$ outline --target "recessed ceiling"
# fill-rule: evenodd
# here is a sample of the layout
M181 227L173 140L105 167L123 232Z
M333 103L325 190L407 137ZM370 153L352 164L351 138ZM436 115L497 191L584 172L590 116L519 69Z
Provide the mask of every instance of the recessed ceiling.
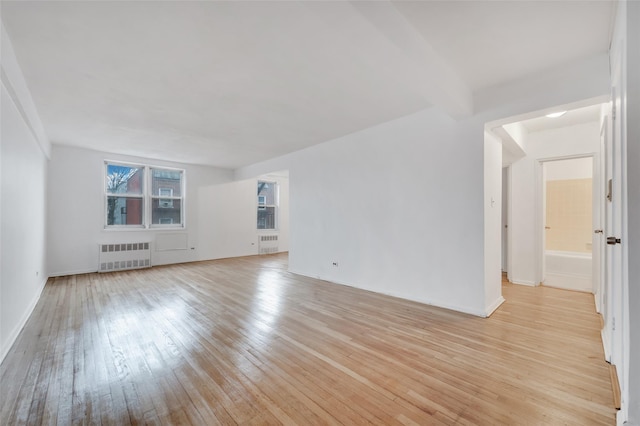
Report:
M439 103L423 88L443 83L425 77L429 64L416 59L416 46L433 49L436 53L426 59L460 76L460 93L498 84L607 50L612 2L392 2L370 2L363 14L362 3L334 2L58 2L2 1L1 16L50 141L61 144L145 157L235 168L285 154L421 110ZM373 22L367 13L376 11L385 22ZM392 38L398 29L407 33L401 38Z

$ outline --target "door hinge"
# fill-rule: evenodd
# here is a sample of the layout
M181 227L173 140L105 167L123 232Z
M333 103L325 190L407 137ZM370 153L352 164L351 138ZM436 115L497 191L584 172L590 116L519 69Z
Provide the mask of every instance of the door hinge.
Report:
M612 237L607 237L607 239L606 241L608 245L614 245L622 243L620 238Z

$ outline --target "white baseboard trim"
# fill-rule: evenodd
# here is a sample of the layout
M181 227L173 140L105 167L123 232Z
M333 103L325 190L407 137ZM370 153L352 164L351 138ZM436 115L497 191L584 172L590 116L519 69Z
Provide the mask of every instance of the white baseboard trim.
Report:
M601 340L603 347L605 361L610 363L611 361L611 354L609 348L609 341L605 332L604 327L601 331Z
M628 416L626 412L626 407L616 412L616 426L635 426L635 424L633 423L629 423L628 420Z
M50 274L49 277L57 277L75 275L85 274L92 273L96 273L99 271L96 269L84 269L82 270L69 271L59 272L55 272Z
M495 300L492 304L487 307L485 317L490 317L495 310L503 303L505 302L504 296L500 296L499 298Z
M0 364L2 362L10 350L33 312L34 309L40 299L43 290L47 282L48 278L47 276L40 284L35 296L31 301L28 306L20 320L16 325L10 334L7 340L5 345L0 353Z
M510 281L512 282L510 283L521 285L529 286L534 287L537 285L535 282L531 281L514 279Z
M334 280L319 276L315 276L289 269L289 272L306 277L317 279L362 290L406 300L432 306L451 310L484 318L487 316L485 311L473 309L466 307L439 302L428 299L409 297L401 293L385 292L378 291L356 285L352 283L347 283Z
M545 286L576 291L592 293L593 289L592 279L591 276L574 274L551 273L547 272L544 283Z

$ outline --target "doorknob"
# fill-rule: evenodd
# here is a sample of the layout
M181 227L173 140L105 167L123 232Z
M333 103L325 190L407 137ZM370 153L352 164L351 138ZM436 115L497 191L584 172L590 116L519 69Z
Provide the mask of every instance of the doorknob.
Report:
M602 234L603 232L603 230L601 229L596 229L598 230L594 230L594 233L598 234Z
M620 244L621 242L622 241L618 238L614 237L607 237L607 244L611 245Z

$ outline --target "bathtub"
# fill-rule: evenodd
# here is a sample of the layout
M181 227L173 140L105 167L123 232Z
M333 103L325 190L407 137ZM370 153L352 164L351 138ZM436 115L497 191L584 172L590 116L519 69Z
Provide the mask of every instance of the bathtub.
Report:
M549 250L545 252L545 279L543 284L547 286L579 291L589 292L593 292L592 275L592 253L586 253L576 252L554 251Z

